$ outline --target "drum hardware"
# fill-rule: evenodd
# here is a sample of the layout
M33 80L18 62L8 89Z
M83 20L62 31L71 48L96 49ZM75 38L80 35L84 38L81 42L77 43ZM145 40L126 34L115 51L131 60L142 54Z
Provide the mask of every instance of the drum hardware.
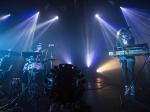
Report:
M7 69L9 70L6 70L0 69L0 94L1 98L2 98L4 99L0 99L1 102L2 100L2 103L6 103L4 102L7 101L7 97L5 95L1 90L2 87L3 89L3 85L6 80L7 76L8 76L8 72L10 71L13 66L14 65L9 65L11 66ZM10 51L12 50L6 50L8 51L4 50L0 50L0 56L2 56L0 59L0 68L2 66L3 62L4 59L11 56L20 56L20 54L16 52ZM5 107L9 105L7 104L5 105L1 107L0 106L0 110L5 108Z
M27 92L26 99L28 101L35 102L35 98L34 100L35 95L41 95L42 91L42 90L38 88L38 84L35 81L37 73L41 72L43 69L43 65L42 61L41 54L40 52L22 52L22 56L26 62L24 69L24 70L28 72L28 82L27 87L20 93L20 97L21 96ZM36 104L34 103L33 104L33 105L36 109Z
M50 65L51 65L50 69L53 69L53 64L54 66L53 60L54 62L53 57L54 57L53 54L53 50L54 46L58 45L56 44L49 44L49 47L51 47L51 50L50 55L51 53L50 57L51 61L50 59Z
M36 78L34 77L35 75L33 72L30 78L29 82L26 88L18 94L18 88L19 88L21 83L20 78L14 78L10 83L12 92L11 90L12 97L11 100L10 100L6 103L3 104L1 108L0 106L0 110L3 109L11 110L6 108L11 108L9 107L16 105L14 106L20 105L18 104L22 101L20 100L24 100L23 96L27 90L28 92L28 93L25 100L30 101L31 101L32 104L34 102L33 106L34 106L36 110L36 106L34 97L35 91L32 90L36 87L33 87L33 84L31 87L31 83L32 84L34 79Z
M11 56L20 56L20 54L16 52L14 52L9 49L10 50L0 50L0 54L2 57L0 59L0 68L2 66L3 62L4 59ZM0 88L1 88L6 79L7 75L5 74L10 71L13 66L14 65L10 65L9 69L5 71L1 69L0 70L1 74L0 75ZM4 94L1 90L0 93L0 95L3 95Z
M48 72L48 67L47 62L50 61L51 62L58 59L54 58L43 58L43 63L45 63L46 75L48 73L47 70ZM51 66L52 68L52 65Z
M13 78L10 83L12 95L13 100L12 98L8 103L5 103L2 107L1 105L0 110L10 106L18 104L17 105L20 103L21 99L27 90L26 100L28 101L32 101L30 102L34 104L33 105L35 108L36 109L35 99L34 98L36 94L40 95L36 92L38 91L35 91L37 84L35 82L35 78L36 74L40 68L35 69L34 67L37 66L35 67L40 67L35 64L37 64L41 62L41 60L36 59L40 57L38 56L42 53L36 52L22 52L21 54L23 58L29 65L29 66L27 70L29 74L28 80L28 84L25 89L18 94L18 91L17 91L20 86L21 82L20 78ZM16 94L17 92L17 96Z
M14 65L10 65L9 69L5 71L2 70L0 76L0 86L2 86L5 81L7 76L6 73L10 71L13 66Z
M3 87L3 83L4 83L6 79L8 74L6 73L10 71L13 65L10 65L9 69L5 71L1 70L1 72L0 76L1 74L0 79L0 89ZM7 98L4 93L0 90L0 93L1 99L3 95L3 98L5 98L0 100L1 101L3 102L1 103L5 103L6 100L7 102ZM5 106L0 107L0 110L4 109L7 105L8 107L8 104L3 105Z
M9 72L11 69L13 65L11 65L7 71L5 71L1 69L0 70L0 74L1 72L0 77L0 88L1 88L6 78L6 74L5 76L6 72ZM0 59L0 66L1 68L4 58L9 57L9 54L6 55L6 54L1 58ZM3 95L4 93L0 91L0 94ZM1 50L0 53L2 53Z

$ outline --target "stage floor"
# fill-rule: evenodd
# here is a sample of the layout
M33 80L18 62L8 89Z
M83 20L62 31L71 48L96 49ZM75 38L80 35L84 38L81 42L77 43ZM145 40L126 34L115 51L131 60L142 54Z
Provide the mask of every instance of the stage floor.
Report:
M88 70L85 74L86 81L86 85L83 97L82 99L87 106L87 107L91 109L91 112L147 112L150 106L150 95L148 89L146 92L144 89L147 88L145 89L149 88L145 86L146 82L145 76L145 72L142 72L140 76L138 77L138 81L135 81L135 88L136 92L135 96L132 96L128 95L124 98L123 103L123 105L121 105L121 99L124 95L124 87L122 78L121 73L121 69L118 69L114 70L110 70L101 72L103 73L98 73ZM48 112L49 107L49 103L47 99L46 95L42 94L37 97L34 97L34 101L28 98L28 101L24 101L23 99L19 99L21 103L17 104L18 100L15 101L15 103L10 105L11 106L6 106L6 108L1 110L2 112L6 112L8 108L9 109L13 109L14 112L29 112L33 111L40 112ZM1 99L1 103L6 101L6 103L5 104L10 104L11 100L10 101L8 97L9 102L5 99L3 102ZM85 110L87 111L82 110L81 112L90 112L90 109L89 111ZM2 94L0 99L4 98ZM139 68L136 73L137 75L139 70ZM5 96L8 93L4 93ZM143 86L144 88L143 90L142 88ZM4 106L4 104L3 105L0 107ZM141 85L138 84L140 83Z

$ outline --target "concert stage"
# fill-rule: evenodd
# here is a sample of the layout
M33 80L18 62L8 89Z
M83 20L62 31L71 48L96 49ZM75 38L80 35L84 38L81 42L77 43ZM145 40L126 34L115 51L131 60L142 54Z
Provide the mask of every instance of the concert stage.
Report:
M0 0L0 112L65 112L145 112L150 110L150 56L150 37L150 18L150 5L149 0ZM133 84L135 85L135 95L125 94L124 87L124 81L122 75L121 67L119 62L120 56L126 56L121 59L127 60L128 56L132 58L132 63L130 59L128 64L132 71L133 70L134 62L134 55L135 57L135 75Z
M83 110L73 110L76 112L85 112L83 111L90 112L142 112L140 111L146 112L148 111L150 104L150 99L149 95L148 86L146 86L146 81L147 81L146 77L145 70L142 71L137 80L139 81L135 81L135 89L136 93L135 96L127 95L125 97L122 101L123 101L123 105L121 105L121 99L124 95L124 87L123 80L121 74L121 68L120 68L113 70L105 70L100 73L97 73L93 70L89 68L88 70L83 69L82 71L84 74L86 80L85 89L82 99L82 103L81 104L77 104L78 107L81 106ZM16 100L10 98L10 94L5 93L4 96L9 96L7 101L5 98L3 102L2 100L1 103L6 101L5 105L6 104L9 104L9 106L6 106L6 110L2 108L2 112L6 112L7 109L11 109L16 112L22 112L20 111L27 112L31 111L42 112L48 112L49 108L49 101L45 94L41 92L37 89L34 98L29 97L25 99L21 98ZM137 75L141 69L141 65L135 67L135 75ZM56 112L59 112L61 104L57 104L56 108L55 109ZM42 90L44 88L42 87L38 87ZM143 86L146 90L141 89ZM115 65L119 64L117 61ZM3 99L3 97L0 98Z

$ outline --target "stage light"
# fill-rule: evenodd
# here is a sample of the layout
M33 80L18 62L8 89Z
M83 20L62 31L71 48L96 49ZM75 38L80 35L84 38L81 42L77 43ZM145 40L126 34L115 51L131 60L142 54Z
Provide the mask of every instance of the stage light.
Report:
M145 42L149 43L150 41L149 34L150 26L149 11L145 9L145 10L134 8L128 8L122 7L124 8L121 8L122 13L127 24L127 26L131 26L133 27L129 29L132 31L132 34L135 38L136 36L136 43L145 43Z
M72 64L71 60L68 58L69 59L65 58L66 63L68 64Z
M118 30L117 35L119 35L119 31Z
M98 70L97 68L96 72L100 72L99 68Z
M55 19L58 19L60 17L56 16Z
M2 20L12 15L9 14L1 17L0 16L0 20Z
M92 54L88 53L86 59L87 63L87 67L90 67L92 58L93 57L92 53L90 53Z
M1 42L0 45L1 49L3 47L6 49L11 49L9 48L15 49L22 51L26 51L26 50L31 48L34 36L36 25L38 17L37 11L35 15L35 12L33 16L33 13L32 16L27 18L27 19L23 21L6 32L1 36L6 38L1 38L0 41ZM5 44L8 43L8 39L9 40L9 44ZM10 14L8 15L7 16L7 17L11 15ZM23 43L23 47L22 45ZM14 38L11 38L12 37Z
M116 41L116 34L117 30L112 26L111 25L111 24L103 20L102 18L98 17L98 21L101 28L102 33L104 37L104 39L106 43L107 47L109 51L112 50L113 46L114 48L114 44Z
M112 58L114 59L111 59L106 62L99 67L98 68L96 71L96 72L100 72L98 73L109 70L114 70L120 68L120 64L117 58Z
M81 98L84 92L85 88L85 80L84 76L79 68L78 70L77 67L70 64L59 64L59 66L57 66L50 70L50 71L47 75L45 79L45 92L47 97L51 100L53 100L52 104L53 103L57 103L58 102L62 104L73 103L74 103L78 102Z
M10 16L10 14L9 14L5 16L2 17L5 18Z
M87 67L91 66L90 65L90 62L88 61Z
M97 18L99 18L99 15L97 14L94 16Z

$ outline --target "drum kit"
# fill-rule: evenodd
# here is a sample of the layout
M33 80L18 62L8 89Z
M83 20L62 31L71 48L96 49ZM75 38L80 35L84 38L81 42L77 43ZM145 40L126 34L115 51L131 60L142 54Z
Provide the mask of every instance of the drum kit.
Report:
M0 50L0 67L1 69L1 66L3 62L4 58L5 58L13 56L22 56L24 61L25 61L25 64L23 68L23 72L27 71L30 75L31 77L29 81L28 82L28 86L25 88L28 89L32 87L30 85L32 81L33 83L35 79L35 75L39 72L43 70L47 71L44 73L47 73L48 66L48 62L53 63L54 60L58 60L54 58L42 58L42 53L40 52L25 52L19 53L8 50L9 51L5 50ZM5 73L10 71L13 65L11 65L8 70L4 71L6 70L0 69L0 72L0 96L4 95L4 94L1 90L2 85L3 87L4 82L6 79ZM16 85L12 87L17 87L19 86L15 84L20 84L21 82L22 81L18 78L13 78L13 81L10 82L13 84L14 84ZM21 96L24 92L24 90L19 93L19 96L16 96L17 98ZM13 82L17 82L19 83L12 83ZM43 89L44 91L44 88ZM31 92L31 89L30 90Z

